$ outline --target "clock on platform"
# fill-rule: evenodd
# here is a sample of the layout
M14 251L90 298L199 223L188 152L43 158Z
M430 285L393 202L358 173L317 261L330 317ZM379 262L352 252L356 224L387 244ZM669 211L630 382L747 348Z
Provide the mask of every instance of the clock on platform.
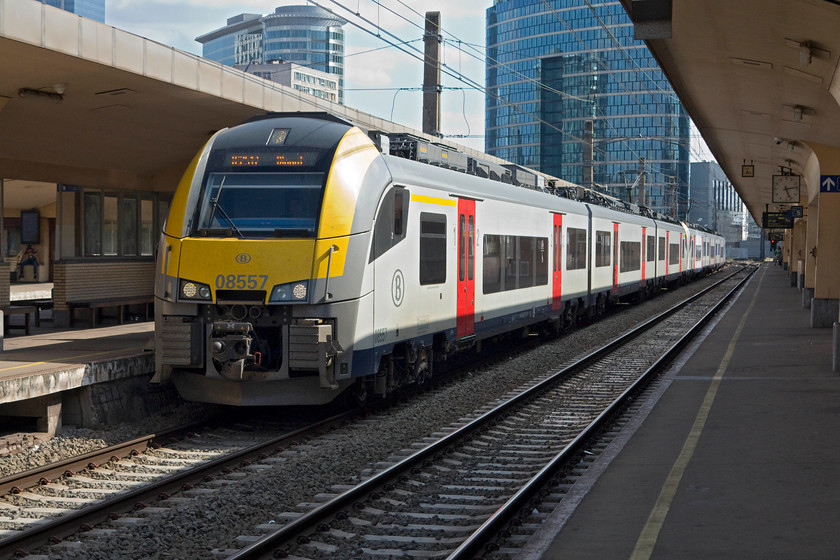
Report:
M800 196L800 189L801 175L772 175L772 202L777 203L795 203L799 202Z

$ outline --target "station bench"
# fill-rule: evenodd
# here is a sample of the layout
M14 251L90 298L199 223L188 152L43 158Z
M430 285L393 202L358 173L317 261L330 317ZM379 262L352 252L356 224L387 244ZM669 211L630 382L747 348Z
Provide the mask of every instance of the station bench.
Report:
M145 320L149 321L149 310L150 306L153 302L154 297L151 295L147 296L138 296L114 297L66 302L69 310L69 317L70 327L74 326L74 310L81 308L90 310L90 324L91 328L96 327L97 310L109 307L114 307L118 308L118 316L120 325L125 322L125 311L128 306L135 305L144 305L144 310Z
M38 316L39 310L35 305L12 305L0 307L3 313L3 319L4 333L13 328L23 328L26 336L31 334L31 318L34 314L36 326L40 325ZM10 315L24 314L24 325L10 325Z

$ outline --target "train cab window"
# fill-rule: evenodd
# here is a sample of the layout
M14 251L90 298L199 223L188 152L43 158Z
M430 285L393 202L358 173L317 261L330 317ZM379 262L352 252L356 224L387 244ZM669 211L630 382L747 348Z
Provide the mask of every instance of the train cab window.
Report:
M656 254L656 240L655 236L647 236L646 257L646 262L651 262L655 260Z
M446 251L446 215L440 214L421 212L420 218L419 263L419 285L441 284L446 282L446 270L447 266Z
M260 172L237 172L210 172L199 205L199 215L196 227L198 235L213 237L234 235L241 238L304 237L315 237L321 206L324 178L324 173Z
M611 245L611 234L607 231L596 231L596 252L595 259L596 257L595 267L601 267L610 266L612 250Z
M567 231L566 270L570 270L585 269L587 265L587 232L585 229L569 227Z
M392 187L383 198L375 221L370 262L372 262L405 239L406 235L408 214L409 196L408 190L403 187Z
M658 252L657 260L664 261L666 257L666 237L659 237Z

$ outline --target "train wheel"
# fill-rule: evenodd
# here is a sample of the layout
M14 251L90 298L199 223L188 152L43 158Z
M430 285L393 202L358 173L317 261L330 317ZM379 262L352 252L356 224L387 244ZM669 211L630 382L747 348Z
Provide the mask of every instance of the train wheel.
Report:
M362 379L358 379L347 392L350 399L350 404L361 408L365 407L369 402L369 394L367 390L367 383Z
M414 376L415 382L418 386L422 386L431 377L429 367L427 352L424 348L418 352L418 356L414 365Z

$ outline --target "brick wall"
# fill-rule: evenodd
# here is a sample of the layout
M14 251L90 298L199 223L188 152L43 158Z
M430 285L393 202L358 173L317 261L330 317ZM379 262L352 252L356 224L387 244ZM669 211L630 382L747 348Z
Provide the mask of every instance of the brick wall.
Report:
M15 265L7 263L1 260L0 261L0 307L2 307L10 305L10 273Z
M154 279L155 263L151 261L108 261L98 262L87 261L83 262L54 262L54 289L53 296L55 310L68 310L66 301L92 300L120 296L151 296L154 292ZM0 295L3 290L0 285Z

